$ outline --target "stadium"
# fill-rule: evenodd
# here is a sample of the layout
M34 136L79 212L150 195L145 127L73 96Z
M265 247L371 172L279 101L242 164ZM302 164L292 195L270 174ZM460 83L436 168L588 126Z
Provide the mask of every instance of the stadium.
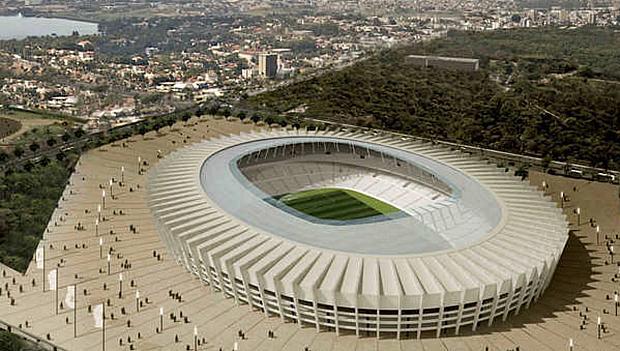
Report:
M282 130L273 129L207 140L173 152L150 171L147 185L149 202L160 236L178 262L208 285L239 303L248 303L261 312L319 330L397 338L452 335L496 322L522 312L543 293L549 284L568 237L568 226L563 213L550 198L504 169L447 147L406 137L343 129L336 131Z

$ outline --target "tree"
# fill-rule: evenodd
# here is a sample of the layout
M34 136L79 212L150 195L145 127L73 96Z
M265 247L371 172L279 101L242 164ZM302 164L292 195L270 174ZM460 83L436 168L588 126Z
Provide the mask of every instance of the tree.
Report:
M51 162L49 158L47 156L43 156L40 161L40 164L44 166L46 166Z
M47 139L46 143L49 147L53 147L57 142L55 138L51 137Z
M0 345L2 345L1 350L6 351L18 351L30 349L26 342L22 340L16 335L0 329Z
M174 117L171 117L166 120L166 123L171 129L172 127L175 123L176 121Z
M18 158L19 158L24 154L24 150L21 147L17 146L13 151L14 155Z
M40 145L37 143L33 141L29 146L29 148L32 152L36 154L36 152L40 149Z
M191 117L191 113L187 112L186 112L182 115L181 120L186 123L192 118Z
M84 131L81 129L76 129L74 132L74 134L76 138L80 138L84 135Z
M138 133L142 136L144 137L144 136L147 132L147 128L142 124L138 129Z
M154 130L159 134L161 129L163 128L164 124L160 121L156 122L153 126Z
M245 112L244 111L240 111L237 115L237 116L240 120L244 120L247 117Z
M6 162L9 158L9 154L5 153L7 152L1 151L0 152L0 162Z
M24 170L29 173L34 169L35 166L30 160L23 165Z
M261 116L260 115L255 113L255 115L254 113L250 119L255 123L256 123L261 120Z
M218 112L220 107L219 104L211 104L207 110L209 115L216 115Z
M65 132L61 137L61 138L63 142L67 142L71 139L71 135L67 132Z

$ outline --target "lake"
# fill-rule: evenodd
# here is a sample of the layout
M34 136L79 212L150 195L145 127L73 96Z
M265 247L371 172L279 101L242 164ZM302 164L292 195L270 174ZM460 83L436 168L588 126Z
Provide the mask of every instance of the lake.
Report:
M0 40L18 39L23 39L29 36L44 36L54 34L61 36L71 35L74 31L78 31L80 35L96 34L98 31L98 24L94 23L71 20L54 18L30 17L25 17L20 15L13 16L0 16Z

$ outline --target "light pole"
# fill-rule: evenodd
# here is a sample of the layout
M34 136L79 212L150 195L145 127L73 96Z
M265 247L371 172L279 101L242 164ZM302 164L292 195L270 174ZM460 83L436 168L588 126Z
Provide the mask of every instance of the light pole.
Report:
M102 206L105 210L106 206L106 194L105 190L106 189L102 190Z
M107 265L108 275L112 274L111 273L111 256L108 252L107 257Z
M74 338L78 337L77 336L77 284L73 285L73 293L72 297L73 303L73 320Z
M99 219L96 219L95 222L95 231L97 237L98 235Z
M102 321L102 347L103 351L105 351L105 321L106 317L105 310L105 303L103 303L101 304L102 308L102 311L101 315Z
M579 206L576 210L577 218L577 225L580 226L580 217L581 211Z
M597 338L600 339L601 339L601 318L599 315L597 318Z
M572 338L570 338L569 341L569 351L573 351L574 347L574 342Z
M58 282L59 270L60 269L56 268L49 272L53 275L52 276L50 280L50 284L51 286L52 282L53 279L53 283L55 292L55 312L58 316L58 304L59 306L58 299L59 299L58 294L59 294L58 289L59 289Z
M123 274L121 273L119 273L119 298L122 298L122 290L123 278Z
M194 338L194 351L197 351L197 347L198 333L197 328L195 325L194 328L193 332Z
M610 245L610 251L611 263L613 264L614 248L613 244L611 247Z
M46 281L46 277L45 254L45 243L42 243L42 285L41 283L43 292L45 292Z
M614 295L615 314L615 316L618 316L618 309L619 297L617 292L615 292Z
M163 316L164 312L163 307L160 307L159 311L160 319L160 332L163 332Z
M138 156L138 164L137 173L139 174L142 172L140 171L141 165L141 158L142 157Z
M137 289L135 294L136 306L136 311L139 312L139 306L140 294L138 290Z
M101 236L99 239L99 245L100 259L104 258L103 257L102 255L103 239Z
M563 208L564 204L564 192L562 191L560 192L561 208Z
M100 222L101 220L101 205L97 205L98 216L97 218Z
M113 181L111 178L109 181L109 190L111 198L113 198L113 190L112 192Z
M596 227L597 246L598 244L599 246L599 241L600 227L598 224Z
M121 166L121 183L124 183L124 173L125 169L124 166Z

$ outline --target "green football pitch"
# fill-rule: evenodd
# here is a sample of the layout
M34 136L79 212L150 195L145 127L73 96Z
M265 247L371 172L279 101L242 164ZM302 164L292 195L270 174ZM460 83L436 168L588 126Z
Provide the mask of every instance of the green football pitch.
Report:
M384 215L400 211L398 209L377 199L352 190L332 188L323 188L304 191L282 195L279 200L290 207L305 214L321 219L334 220L349 220L365 218L383 214Z

